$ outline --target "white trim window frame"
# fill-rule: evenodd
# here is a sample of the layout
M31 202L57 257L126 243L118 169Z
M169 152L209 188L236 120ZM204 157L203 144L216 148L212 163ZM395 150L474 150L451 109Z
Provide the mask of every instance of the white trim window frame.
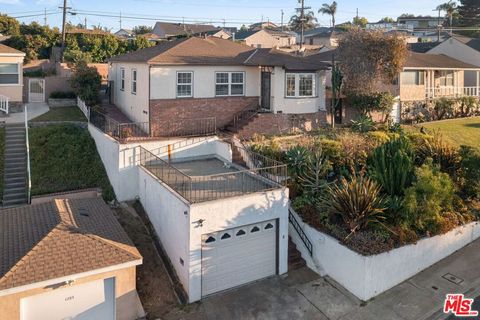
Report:
M20 85L20 64L18 63L0 63L0 86L5 86ZM16 82L9 81L8 79L13 77L16 81ZM1 78L7 78L7 81L5 81ZM13 69L15 65L16 73Z
M313 72L308 73L301 73L287 72L285 75L285 98L313 98L317 97L317 74Z
M219 71L215 73L215 97L238 96L245 96L245 81L246 73L242 71Z
M125 68L120 68L120 90L123 91L125 90Z
M136 68L132 68L134 69L131 69L131 93L135 95L136 95L137 91L137 83L138 73Z
M176 97L179 98L189 98L193 97L193 87L194 75L193 71L177 71L176 76Z
M454 87L455 85L455 80L454 76L455 72L454 70L444 70L440 71L440 86L443 87Z

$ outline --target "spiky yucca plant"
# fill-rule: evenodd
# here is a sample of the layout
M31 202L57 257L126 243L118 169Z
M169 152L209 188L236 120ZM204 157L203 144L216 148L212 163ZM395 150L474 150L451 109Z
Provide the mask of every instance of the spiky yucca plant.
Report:
M327 187L323 203L325 207L331 215L336 215L340 217L346 225L350 232L345 240L348 240L355 232L365 229L371 224L380 223L385 219L384 214L385 211L384 200L381 194L381 187L375 182L363 174L353 175L349 181L344 178L338 184Z

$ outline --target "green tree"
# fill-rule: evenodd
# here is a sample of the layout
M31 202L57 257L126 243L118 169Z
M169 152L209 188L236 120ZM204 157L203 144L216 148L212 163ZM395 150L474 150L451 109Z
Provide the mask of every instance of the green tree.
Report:
M353 24L358 26L362 28L365 28L368 22L367 18L363 17L354 17L353 20Z
M70 83L76 95L86 102L88 104L94 104L98 101L101 84L101 77L96 68L90 67L83 61L81 61L74 66L74 71L70 79Z
M457 11L457 4L453 0L449 0L449 1L438 6L437 6L436 10L443 11L445 12L447 17L449 20L449 26L452 26L453 24L453 18L455 14Z
M380 22L387 23L393 23L396 21L392 18L387 16L387 17L382 18L380 21Z
M337 12L337 3L338 2L334 1L330 5L326 3L325 2L322 6L318 11L318 13L330 15L331 16L331 20L332 28L335 28L335 16Z
M480 1L476 0L460 0L461 4L458 8L458 12L460 17L461 25L465 27L475 27L480 26ZM477 31L477 35L479 34Z
M302 30L302 25L304 29L305 30L309 30L315 28L317 21L313 11L307 11L304 15L304 17L302 21L301 16L300 10L297 10L297 13L290 18L289 25L291 29L291 30L296 31L298 32Z
M150 33L153 31L153 28L149 26L141 25L139 26L135 26L132 30L134 34L138 35Z
M14 18L8 16L8 15L4 14L0 14L0 34L7 35L18 35L20 32L20 23Z

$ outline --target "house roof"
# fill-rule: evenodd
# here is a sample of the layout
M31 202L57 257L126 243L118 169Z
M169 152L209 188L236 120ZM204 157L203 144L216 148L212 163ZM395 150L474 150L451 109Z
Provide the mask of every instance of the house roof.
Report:
M454 35L453 38L461 42L475 50L480 51L480 38L472 38L459 35Z
M249 37L259 32L261 30L246 30L244 31L240 31L236 33L235 34L235 40L244 40Z
M413 43L409 44L409 49L414 52L421 53L426 53L440 44L442 42L416 42L418 43Z
M15 55L23 55L24 57L25 53L23 52L18 50L11 47L7 46L3 44L0 44L0 54Z
M311 70L312 68L323 69L328 68L322 62L314 63L302 57L298 57L275 49L255 49L246 45L223 39L212 37L204 38L192 37L161 43L154 47L147 48L123 55L117 56L110 59L113 62L126 62L147 63L153 65L206 65L210 66L221 65L225 65L270 66L282 66L288 68L295 68L301 70Z
M0 281L0 290L3 290L99 269L128 262L141 262L142 257L132 243L109 208L101 198L94 199L56 200L47 203L2 210L0 217Z
M475 66L455 59L442 54L439 55L435 54L431 54L412 52L410 51L405 64L403 68L418 69L480 69L478 66Z
M174 23L160 22L156 22L154 29L160 27L164 31L167 36L173 36L182 35L186 33L201 33L209 31L217 28L212 25L190 24Z

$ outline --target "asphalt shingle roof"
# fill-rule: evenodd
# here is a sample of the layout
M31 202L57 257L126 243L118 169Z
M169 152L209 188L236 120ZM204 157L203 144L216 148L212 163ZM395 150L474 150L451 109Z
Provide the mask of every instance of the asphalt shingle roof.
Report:
M25 53L16 49L10 47L3 44L0 44L0 54L22 54L24 55Z
M190 24L175 23L157 22L154 29L157 27L161 27L167 36L173 36L182 35L186 33L201 33L216 29L216 27L212 25Z
M2 290L30 284L134 261L142 260L141 256L116 219L108 206L100 198L95 199L56 200L47 203L3 210L0 215L0 290Z
M456 69L479 69L479 67L454 59L445 55L429 54L425 54L413 52L409 52L404 68L426 68L430 69L435 68L443 69L447 68Z

